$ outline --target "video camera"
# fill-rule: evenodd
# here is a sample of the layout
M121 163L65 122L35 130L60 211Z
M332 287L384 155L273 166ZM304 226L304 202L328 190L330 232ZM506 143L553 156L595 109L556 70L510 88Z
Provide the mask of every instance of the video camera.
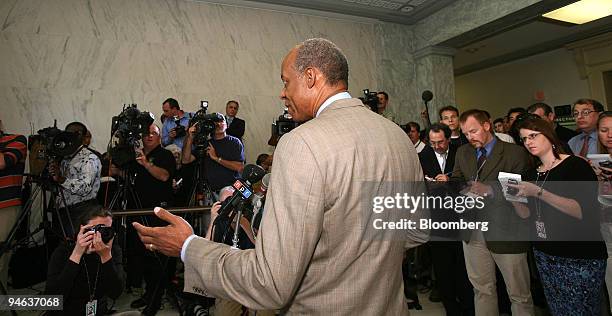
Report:
M207 147L209 139L212 138L213 133L216 129L216 123L225 120L224 116L222 114L218 113L207 114L208 105L208 101L201 101L200 108L189 121L189 127L196 126L196 130L193 141L194 145L201 147Z
M124 105L120 114L112 118L111 135L111 141L108 150L115 165L122 167L136 159L135 148L141 146L141 139L149 133L149 127L154 121L154 117L152 113L138 110L136 104Z
M182 125L180 123L180 118L179 116L175 116L173 117L174 121L175 125L176 125L174 129L176 133L176 138L184 137L186 134L186 128Z
M365 105L369 107L372 111L377 112L378 112L378 105L379 101L378 99L377 92L370 92L369 89L363 89L364 97L360 98Z
M28 144L41 143L40 150L36 153L31 153L31 156L35 157L36 159L48 161L53 160L59 160L76 152L82 144L82 139L78 133L63 131L57 128L57 120L54 121L54 126L41 129L37 131L37 135L30 136ZM30 147L31 150L34 147Z
M279 138L283 135L289 132L295 128L300 124L294 121L293 121L291 116L288 112L288 108L285 108L283 114L279 116L277 120L273 124L273 130L275 127L276 131L276 133L279 137Z

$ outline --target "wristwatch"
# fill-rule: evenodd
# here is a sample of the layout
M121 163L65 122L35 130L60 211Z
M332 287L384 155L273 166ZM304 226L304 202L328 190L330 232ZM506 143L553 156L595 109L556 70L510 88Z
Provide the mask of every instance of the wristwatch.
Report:
M217 160L218 163L220 163L222 159L221 157L218 157Z

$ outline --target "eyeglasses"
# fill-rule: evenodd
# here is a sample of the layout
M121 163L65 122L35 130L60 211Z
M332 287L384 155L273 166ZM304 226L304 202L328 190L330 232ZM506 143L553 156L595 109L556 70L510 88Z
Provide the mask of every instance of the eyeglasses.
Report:
M525 137L521 137L520 140L524 143L528 140L533 140L539 135L543 133L532 133L530 134Z
M592 110L584 110L580 111L574 111L572 115L574 117L580 117L578 116L586 117L592 113L598 111Z

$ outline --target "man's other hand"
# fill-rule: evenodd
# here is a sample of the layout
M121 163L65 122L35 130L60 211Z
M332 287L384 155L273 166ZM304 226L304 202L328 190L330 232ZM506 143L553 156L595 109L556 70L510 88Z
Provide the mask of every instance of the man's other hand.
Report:
M193 234L193 229L190 224L181 217L172 214L162 208L157 207L154 211L156 216L170 224L163 227L148 227L135 222L133 224L134 228L136 229L141 240L149 251L158 251L168 256L179 257L181 252L182 247L186 239Z

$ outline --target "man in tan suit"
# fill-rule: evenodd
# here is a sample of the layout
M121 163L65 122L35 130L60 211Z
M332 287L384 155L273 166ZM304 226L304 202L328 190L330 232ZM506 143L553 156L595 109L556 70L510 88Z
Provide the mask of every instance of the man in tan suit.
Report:
M294 120L304 123L281 138L277 147L265 211L255 249L239 250L195 236L187 222L160 209L156 209L156 214L171 224L164 228L152 228L136 225L143 241L152 250L181 257L185 265L185 291L233 300L250 308L279 310L288 314L329 315L406 315L408 311L403 297L401 265L405 249L427 241L428 233L418 229L406 229L393 235L373 231L373 218L381 214L373 212L373 198L407 190L401 184L417 181L423 176L415 149L398 126L366 108L358 99L351 98L347 91L348 65L345 56L334 44L324 39L310 39L293 48L283 61L281 77L284 86L280 94Z

